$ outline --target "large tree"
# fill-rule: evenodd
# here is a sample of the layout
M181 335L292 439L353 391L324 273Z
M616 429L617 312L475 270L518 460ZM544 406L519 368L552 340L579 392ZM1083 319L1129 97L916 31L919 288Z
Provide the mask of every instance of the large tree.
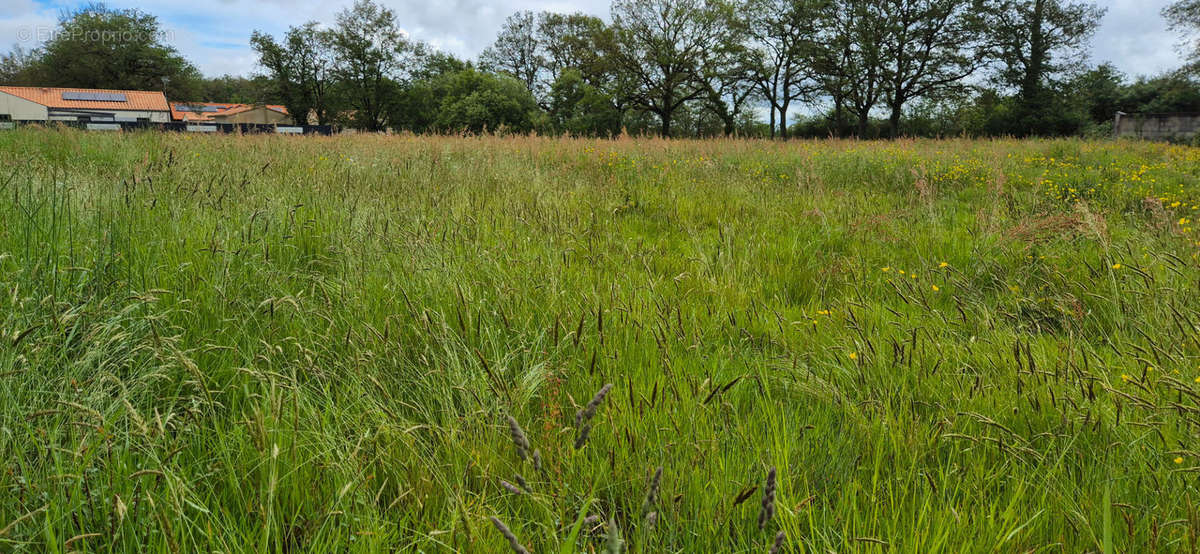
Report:
M156 17L136 9L114 10L100 4L92 4L65 14L59 19L57 32L33 55L40 86L49 86L114 89L159 90L174 98L189 98L196 93L200 75L196 68L166 42L167 32L161 29Z
M554 131L577 136L615 136L621 132L622 113L615 107L611 97L602 90L588 83L579 69L569 68L562 72L557 80L552 84L549 95L549 115Z
M747 20L730 15L725 17L729 23L724 37L708 54L708 62L704 64L702 75L708 88L702 99L702 106L721 121L723 135L730 136L735 132L738 119L746 112L747 104L754 93L759 90L756 84L760 65L752 50L747 47Z
M612 40L612 34L606 24L598 17L581 13L564 14L544 12L539 16L538 27L539 40L544 51L543 58L550 82L555 82L568 69L577 70L581 78L591 85L599 87L611 81L613 71L611 60L604 53L612 49L607 46Z
M631 86L627 93L633 107L658 116L662 136L671 137L673 116L684 104L708 94L710 88L705 76L714 60L712 54L720 48L728 36L730 9L720 2L707 0L616 0L612 6L613 25L616 33L615 48L611 55L618 70L630 76Z
M1189 69L1194 69L1200 61L1200 0L1177 0L1162 9L1161 14L1167 20L1171 30L1179 33L1184 42L1180 45L1190 60Z
M1041 134L1060 109L1058 105L1061 99L1054 91L1058 78L1086 58L1088 43L1106 10L1088 2L1072 2L1068 0L1002 0L993 4L988 11L986 24L990 30L1001 63L998 74L1000 83L1016 90L1019 109L1022 121L1011 131L1021 134Z
M0 84L8 85L29 86L39 84L41 80L37 74L38 68L38 52L24 49L17 43L9 53L0 56Z
M521 81L507 75L481 72L471 68L437 77L431 84L434 95L438 102L437 115L433 123L434 128L443 132L470 132L474 133L504 131L529 132L533 125L533 116L538 107L532 95Z
M336 26L330 33L332 47L336 63L334 74L345 93L345 100L353 112L352 122L356 127L370 131L380 131L387 127L386 115L390 110L390 104L396 100L423 50L419 44L411 41L399 28L393 11L369 0L357 0L353 6L340 12L336 17Z
M539 77L546 64L538 34L538 17L532 11L520 11L509 16L502 25L501 30L493 45L484 50L480 57L480 63L484 68L505 73L521 81L531 93L537 94L540 82Z
M456 74L472 68L470 63L443 52L432 50L420 58L419 63L409 71L409 84L401 90L395 101L391 102L387 117L389 124L393 127L419 133L437 130L437 121L445 90L441 86L449 75Z
M961 93L965 89L964 80L988 63L990 52L979 2L971 3L960 0L887 0L882 3L889 25L883 50L884 101L890 112L888 123L890 136L897 136L905 105L913 100Z
M568 73L576 72L586 86L588 101L603 113L596 115L596 120L611 123L615 112L618 128L627 111L631 90L635 89L632 75L620 70L616 62L616 30L597 17L581 13L561 14L544 11L539 17L539 39L544 49L545 72L550 94L545 103L547 109L553 111L554 98L552 88L565 79L563 86L575 88L574 75L566 77ZM602 106L600 100L608 104Z
M257 104L286 104L278 91L274 82L270 77L261 75L248 78L226 74L218 77L203 79L199 86L200 90L198 100L205 102L223 102Z
M812 62L824 91L834 102L835 121L840 129L842 113L847 112L856 117L855 134L861 138L868 134L871 113L883 98L886 85L886 67L888 35L894 24L893 16L879 0L843 0L829 4L822 12L818 47L814 49Z
M792 102L806 98L814 89L812 60L816 44L818 24L822 8L828 4L828 0L748 0L743 6L749 52L753 61L755 87L767 103L772 137L778 132L783 138L787 138L787 115Z
M320 29L319 24L314 21L301 26L289 28L282 43L278 43L270 36L255 31L251 38L251 46L259 55L260 65L267 69L275 87L284 104L297 123L305 123L310 112L315 116L318 124L323 125L330 123L333 116L331 104L335 64L332 32Z

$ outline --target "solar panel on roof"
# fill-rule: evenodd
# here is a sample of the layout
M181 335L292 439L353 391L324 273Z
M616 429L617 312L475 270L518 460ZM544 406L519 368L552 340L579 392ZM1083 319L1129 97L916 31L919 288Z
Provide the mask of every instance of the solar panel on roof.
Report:
M70 91L66 91L61 94L62 100L87 101L123 102L127 102L127 96L123 93L90 92Z

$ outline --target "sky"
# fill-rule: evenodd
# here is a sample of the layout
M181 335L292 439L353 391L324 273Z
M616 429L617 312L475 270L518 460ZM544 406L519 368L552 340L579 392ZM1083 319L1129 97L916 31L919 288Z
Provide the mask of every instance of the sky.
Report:
M332 23L337 12L349 6L354 0L167 0L149 1L107 0L106 5L116 8L137 8L157 16L165 32L165 38L207 76L253 74L261 71L247 42L254 29L280 36L289 27L313 20ZM395 10L401 27L413 37L461 57L474 58L493 41L504 19L517 10L569 12L581 11L607 18L610 0L377 0ZM1110 62L1131 77L1156 74L1181 65L1176 35L1168 32L1159 12L1171 0L1101 0L1097 3L1108 10L1093 41L1092 63ZM87 3L69 0L0 0L0 52L9 50L14 44L26 49L34 48L52 32L59 14Z

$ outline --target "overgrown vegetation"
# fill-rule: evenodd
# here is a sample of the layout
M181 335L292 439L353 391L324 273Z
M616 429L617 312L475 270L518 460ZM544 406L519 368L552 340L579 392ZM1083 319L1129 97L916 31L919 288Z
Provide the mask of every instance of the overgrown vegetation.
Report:
M27 128L0 134L0 544L14 551L390 551L551 552L801 552L1186 551L1196 548L1200 358L1196 227L1200 149L1133 142L1034 141L766 142L491 138L199 136L157 133L100 134Z

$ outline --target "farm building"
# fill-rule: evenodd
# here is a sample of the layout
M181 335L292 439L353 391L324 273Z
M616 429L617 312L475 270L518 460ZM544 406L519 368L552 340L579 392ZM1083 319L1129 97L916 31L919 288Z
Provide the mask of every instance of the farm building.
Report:
M169 122L171 113L163 92L154 91L107 90L93 89L33 87L0 86L0 121L60 121L92 123L117 122Z
M1117 112L1114 124L1114 137L1121 138L1139 138L1151 140L1173 141L1190 139L1200 132L1200 113L1183 112L1179 113L1131 113Z
M175 121L193 123L246 123L291 125L293 121L284 106L223 103L197 103L171 102L171 119Z

